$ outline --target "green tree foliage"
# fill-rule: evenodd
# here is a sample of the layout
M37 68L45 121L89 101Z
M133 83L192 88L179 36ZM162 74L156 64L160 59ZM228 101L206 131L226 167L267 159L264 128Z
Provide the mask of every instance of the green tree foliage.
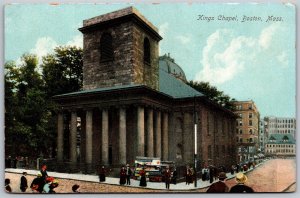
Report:
M46 115L46 107L45 94L43 91L43 80L37 70L37 66L38 60L36 56L31 54L27 54L22 57L22 64L17 66L12 62L5 64L6 73L5 78L6 93L5 97L6 121L6 142L13 144L12 153L17 154L21 149L24 154L28 154L36 152L39 148L43 149L42 143L39 137L47 137L43 128L46 123L44 119Z
M233 101L235 101L235 99L229 98L231 97L225 94L221 91L217 90L217 88L213 86L212 86L207 82L203 82L189 81L187 84L195 89L200 92L207 96L207 98L208 98L218 104L230 110L234 110L234 106L232 104Z
M60 94L77 91L81 89L83 80L82 69L83 65L82 56L82 49L75 47L58 47L54 50L54 54L51 54L44 57L42 66L43 70L43 78L45 82L45 87L48 98L49 97Z
M5 64L5 143L7 155L17 156L15 155L32 156L36 157L41 153L47 155L55 148L56 140L56 121L53 115L55 111L56 107L51 99L51 96L69 92L78 91L82 86L82 49L74 47L57 47L53 53L43 57L43 62L39 68L38 59L34 54L26 54L22 56L22 63L16 66L15 62L10 61Z

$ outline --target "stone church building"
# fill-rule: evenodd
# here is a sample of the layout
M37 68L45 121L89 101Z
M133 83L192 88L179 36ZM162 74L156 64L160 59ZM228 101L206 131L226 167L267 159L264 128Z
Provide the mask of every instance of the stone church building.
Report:
M202 94L186 84L186 78L184 72L168 54L159 58L159 41L163 38L158 34L158 29L133 7L130 7L82 21L84 26L79 29L83 34L83 87L81 91L59 95L53 98L60 108L57 114L57 163L64 167L69 166L77 169L90 171L101 165L117 167L127 163L133 164L136 156L159 157L163 160L175 162L177 166L181 166L194 163L194 112L197 112L197 157L199 166L210 165L228 165L235 162L235 115L230 111L214 103Z

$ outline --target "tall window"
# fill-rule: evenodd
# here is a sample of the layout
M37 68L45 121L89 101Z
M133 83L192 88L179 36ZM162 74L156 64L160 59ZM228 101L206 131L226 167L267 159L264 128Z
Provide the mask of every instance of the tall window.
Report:
M112 36L108 33L104 33L101 38L100 42L100 46L101 62L104 62L113 60L113 51L112 40Z
M150 52L150 42L148 38L145 38L144 41L144 62L149 64L151 63L150 60L151 60L150 57L151 59Z

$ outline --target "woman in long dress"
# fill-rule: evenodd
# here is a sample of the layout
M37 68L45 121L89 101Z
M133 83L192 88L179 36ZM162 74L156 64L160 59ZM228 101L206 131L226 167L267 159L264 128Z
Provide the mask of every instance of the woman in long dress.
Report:
M141 177L140 182L140 186L145 187L147 186L146 179L146 173L143 167L142 170L141 169L139 173Z
M124 166L123 165L120 171L120 185L124 185L126 182L126 170Z

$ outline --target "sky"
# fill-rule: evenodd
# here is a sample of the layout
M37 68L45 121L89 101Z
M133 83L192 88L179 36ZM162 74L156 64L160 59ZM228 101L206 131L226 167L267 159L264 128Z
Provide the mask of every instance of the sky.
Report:
M56 46L65 45L74 45L82 47L82 35L78 28L82 27L82 21L106 13L130 6L134 6L154 25L159 29L159 33L163 38L159 45L160 56L168 53L184 71L188 80L208 82L233 98L240 101L253 100L262 116L296 117L296 72L295 45L296 41L295 24L295 7L290 4L278 4L272 3L266 4L245 3L241 4L233 3L228 4L222 3L178 3L146 4L122 4L61 4L57 5L43 4L14 4L6 5L4 12L5 27L4 34L4 55L5 61L13 60L20 64L20 57L25 53L34 53L40 57L52 52Z

